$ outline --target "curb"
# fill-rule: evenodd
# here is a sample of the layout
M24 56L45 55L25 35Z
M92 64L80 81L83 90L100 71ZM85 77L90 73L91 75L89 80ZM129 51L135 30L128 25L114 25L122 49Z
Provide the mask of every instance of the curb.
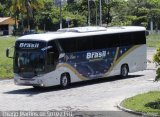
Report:
M139 112L134 111L126 108L122 106L121 106L123 102L123 100L121 103L117 105L117 109L118 108L123 111L136 115L138 115L144 117L160 117L159 115L149 115L145 113Z

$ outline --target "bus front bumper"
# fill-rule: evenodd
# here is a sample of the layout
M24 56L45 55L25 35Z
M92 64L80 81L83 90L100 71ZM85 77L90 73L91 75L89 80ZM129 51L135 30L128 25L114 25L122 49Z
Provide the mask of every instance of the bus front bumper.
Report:
M47 87L47 85L43 79L36 77L38 78L34 78L30 79L28 78L24 79L26 78L15 77L14 79L14 83L17 85L31 86L38 86L43 87Z

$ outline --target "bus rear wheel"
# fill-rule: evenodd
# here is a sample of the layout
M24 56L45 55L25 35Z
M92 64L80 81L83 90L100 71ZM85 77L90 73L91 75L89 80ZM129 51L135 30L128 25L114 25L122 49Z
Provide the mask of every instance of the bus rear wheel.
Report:
M123 65L122 64L121 71L121 76L122 78L126 78L128 75L129 69L127 64Z
M61 87L65 88L69 86L70 82L70 78L69 75L65 74L62 74L61 76L60 83Z

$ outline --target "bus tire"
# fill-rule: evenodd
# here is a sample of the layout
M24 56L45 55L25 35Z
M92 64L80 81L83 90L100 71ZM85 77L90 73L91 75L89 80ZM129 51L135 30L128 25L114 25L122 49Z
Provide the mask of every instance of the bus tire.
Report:
M60 82L61 87L65 88L69 86L70 82L70 78L69 74L65 73L61 75Z
M127 64L125 64L121 66L121 73L120 74L122 78L126 78L128 75L129 69Z

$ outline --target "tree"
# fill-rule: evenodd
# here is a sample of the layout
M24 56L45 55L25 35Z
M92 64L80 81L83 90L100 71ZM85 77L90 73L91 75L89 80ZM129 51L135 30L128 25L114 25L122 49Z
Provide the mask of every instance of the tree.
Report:
M31 18L32 20L33 16L33 12L34 12L38 9L42 8L43 6L43 2L45 1L41 0L12 0L11 2L10 11L14 11L14 16L17 18L14 18L18 20L19 19L19 15L21 15L22 21L23 23L23 15L26 14L27 16L27 22L28 20L27 24L27 28L30 29L30 24L29 22Z
M148 15L149 18L154 22L155 22L156 32L158 32L158 28L160 24L160 19L159 21L160 17L160 9L151 9Z
M108 7L109 7L109 11L108 11L110 15L111 19L110 17L110 20L109 24L114 26L114 25L118 26L119 25L125 25L129 24L125 22L129 22L128 21L126 17L127 11L128 6L127 8L127 1L123 0L110 0Z
M103 24L108 24L113 26L122 25L136 25L147 26L148 23L151 19L154 23L154 27L158 30L160 26L160 20L159 22L160 16L160 0L108 0L110 2L106 3L105 0L101 0L102 2L102 8ZM42 27L45 23L47 29L49 30L52 29L56 30L59 24L59 14L58 1L60 0L0 0L0 10L1 14L4 14L4 16L11 16L16 18L16 19L21 22L19 23L23 28L23 25L29 28L38 25ZM88 17L88 0L66 0L62 0L63 4L62 13L63 26L66 28L67 24L64 20L69 19L70 26L82 26L87 25ZM100 6L100 0L94 0L90 0L90 13L91 25L95 25L98 24L100 17L99 13L100 9L99 4ZM67 1L70 3L71 4L67 4ZM8 9L10 6L10 10Z
M159 22L160 14L160 1L158 0L147 0L147 4L146 8L147 6L149 10L148 15L148 20L154 22L154 26L156 30L157 33L159 26L160 28L160 20Z
M66 4L68 5L64 6L64 15L65 13L64 17L65 19L68 18L70 19L70 24L71 22L72 26L83 26L87 24L87 20L88 12L87 3L89 3L85 0L78 0L80 1L76 1L71 4Z
M134 16L132 20L132 25L136 25L145 26L147 25L147 15L149 10L148 9L146 6L147 3L146 0L129 0L128 3L128 11L127 9L128 13L127 15L130 16Z

